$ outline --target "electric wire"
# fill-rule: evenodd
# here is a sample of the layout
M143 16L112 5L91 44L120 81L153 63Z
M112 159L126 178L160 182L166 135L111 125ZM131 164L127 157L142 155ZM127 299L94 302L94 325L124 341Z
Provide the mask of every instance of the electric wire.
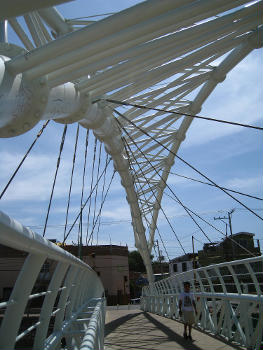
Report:
M76 133L74 150L72 162L72 166L70 182L68 197L66 213L65 225L64 230L63 237L65 237L67 226L68 220L68 216L70 203L72 187L73 178L75 166L76 155L78 142L79 134L79 125L78 123Z
M62 243L63 245L65 242L72 230L80 216L83 210L87 204L91 197L95 189L98 185L98 184L106 170L111 160L111 157L108 162L106 164L104 169L100 175L98 180L97 182L91 190L89 195L88 197L82 206L80 211L79 213L73 222Z
M168 188L172 193L176 199L176 202L180 204L186 211L196 224L201 231L209 241L211 243L212 243L208 236L205 233L198 223L197 223L189 213L190 212L197 216L199 218L203 221L204 221L219 232L224 235L224 233L216 228L190 209L185 206L179 199L169 185L166 182L166 185ZM160 177L163 182L165 182L161 175L159 173L156 169L147 158L146 156L140 149L135 142L127 132L123 126L122 129L135 145L136 147L140 152L153 169L158 176ZM247 252L252 255L255 256L252 252L247 249L231 238L230 239L230 240ZM159 206L161 210L162 209L160 205L159 201L157 201ZM121 125L119 121L117 119L118 124ZM136 161L137 162L136 158L133 155L133 157ZM146 176L145 178L148 183ZM143 173L141 169L142 175ZM155 197L157 200L156 196Z
M91 174L91 178L90 191L91 191L93 185L94 177L94 171L96 155L97 142L97 138L95 138L94 144L93 157L92 170ZM86 234L86 246L87 244L87 239L89 232L89 224L90 218L91 204L92 196L90 199L88 211L87 227Z
M122 117L124 119L131 124L137 129L139 130L169 152L170 153L180 160L185 164L195 171L200 175L209 181L215 186L220 189L226 194L237 202L249 211L260 219L263 220L263 218L257 214L252 210L232 195L226 191L212 180L209 178L196 168L179 156L174 152L164 145L159 141L153 137L147 132L138 126L133 122L126 117L115 109L114 108L115 113Z
M65 125L63 131L60 146L55 173L53 181L52 188L49 201L46 217L44 227L43 233L43 237L45 236L49 215L51 204L53 197L54 190L56 182L58 171L60 164L62 151L63 151L64 144L67 131L67 125Z
M247 124L240 123L227 121L214 118L207 117L189 114L190 113L181 112L177 112L158 108L154 108L131 103L127 102L124 102L111 99L100 99L108 102L120 105L136 107L137 108L150 110L154 110L160 112L164 112L179 115L189 116L187 117L202 119L210 121L214 121L220 123L228 124L232 125L245 127L247 128L251 128L263 131L263 128ZM93 103L94 103L98 101L94 101Z
M179 177L185 178L193 181L208 185L213 187L217 187L216 186L210 183L195 179L192 178L187 176L172 172L168 173L174 175L175 175ZM222 186L219 186L222 188L228 191L229 191L245 196L255 199L260 200L262 201L263 199L252 195L247 194L237 191L226 188Z
M28 149L20 162L10 178L5 187L2 191L0 195L0 200L1 200L4 194L13 180L20 168L30 152L37 141L42 134L47 125L49 124L50 120L47 120L43 125L39 132L37 134L34 140Z

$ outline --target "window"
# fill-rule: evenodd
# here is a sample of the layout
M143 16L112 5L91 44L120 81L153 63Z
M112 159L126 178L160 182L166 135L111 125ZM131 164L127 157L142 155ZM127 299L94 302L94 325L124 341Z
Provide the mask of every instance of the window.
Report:
M176 272L178 271L177 264L173 264L173 271Z
M182 269L183 273L185 271L187 271L187 264L188 263L184 262L182 264Z

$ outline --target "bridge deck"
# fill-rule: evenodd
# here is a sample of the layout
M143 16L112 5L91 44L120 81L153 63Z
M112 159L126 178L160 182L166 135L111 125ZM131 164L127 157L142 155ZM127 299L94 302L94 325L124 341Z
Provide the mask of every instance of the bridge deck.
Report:
M108 310L106 316L105 341L105 350L131 350L135 349L150 350L180 350L184 349L195 350L220 350L243 349L243 348L231 345L213 336L201 332L195 329L192 330L192 335L193 341L183 339L183 324L179 322L146 312L138 310Z

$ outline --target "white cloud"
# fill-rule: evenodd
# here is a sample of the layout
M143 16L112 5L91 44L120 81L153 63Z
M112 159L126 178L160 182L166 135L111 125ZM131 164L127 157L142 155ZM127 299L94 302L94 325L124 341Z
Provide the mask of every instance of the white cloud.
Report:
M47 154L43 155L30 155L25 161L13 181L9 186L5 195L2 200L5 201L40 201L47 200L50 196L52 183L53 181L57 159L54 155ZM71 162L64 160L60 167L57 180L54 194L54 198L61 198L67 195L69 184L69 180L71 169ZM0 171L2 182L7 181L19 162L22 158L22 154L12 154L5 151L0 153L0 158L2 161L0 167ZM72 188L72 194L81 192L81 188L79 180L76 185ZM75 177L76 175L75 181L81 175L76 172Z
M111 201L111 208L113 209L107 209L103 210L102 214L100 215L104 218L109 218L115 220L130 220L131 218L130 209L128 205L126 206L115 207L113 206Z
M262 91L260 78L262 75L262 66L260 62L260 54L254 52L237 66L231 72L222 83L218 85L206 102L204 103L203 108L199 115L219 119L253 125L261 119L260 110L262 110ZM242 127L195 119L188 131L186 138L181 147L188 147L206 143L217 138L225 136L230 136L243 130Z
M248 178L249 177L243 178L238 178L238 177L228 180L225 186L230 188L242 190L255 190L253 191L259 190L260 186L262 188L263 183L261 175L256 177L252 177Z

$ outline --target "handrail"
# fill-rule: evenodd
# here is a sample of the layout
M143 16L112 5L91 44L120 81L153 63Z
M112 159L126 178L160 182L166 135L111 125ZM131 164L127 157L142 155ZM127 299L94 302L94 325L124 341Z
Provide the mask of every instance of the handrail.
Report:
M94 341L99 345L98 349L103 349L103 338L104 316L104 304L101 300L104 290L100 279L90 266L56 245L22 225L2 212L0 212L0 245L29 253L24 259L22 268L18 275L9 300L3 301L0 305L5 311L0 330L0 348L12 350L21 339L35 331L33 349L55 349L65 339L67 346L74 343L80 343L89 326L90 319L88 318L83 322L78 322L82 314L94 308L94 301L99 305L91 319L98 318L92 327L98 327ZM45 292L34 293L34 289L41 273L41 269L47 258L56 261L55 270L52 275L50 281L46 281ZM27 317L35 316L33 323L25 329L25 316L28 302L39 297L44 299L39 313ZM72 332L76 327L76 321L78 325L78 334ZM19 332L21 325L23 330Z
M141 308L145 311L156 313L162 316L180 320L179 309L179 296L183 289L183 282L188 281L190 282L196 300L198 312L196 319L196 326L208 332L222 336L231 342L233 341L249 349L260 350L262 345L263 327L263 319L260 313L263 307L263 256L256 257L228 262L202 267L182 273L175 274L170 277L154 283L151 287L144 287L141 302Z

